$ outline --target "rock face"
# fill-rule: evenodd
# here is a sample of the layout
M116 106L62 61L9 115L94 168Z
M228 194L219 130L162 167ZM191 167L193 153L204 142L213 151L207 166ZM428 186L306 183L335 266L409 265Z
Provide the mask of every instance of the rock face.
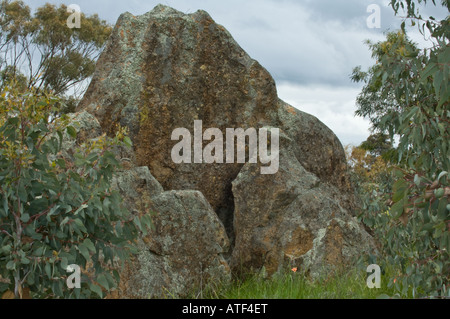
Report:
M296 154L305 167L339 186L345 184L345 155L339 142L332 132L314 117L299 112L278 99L274 80L258 62L250 58L223 27L215 23L207 13L202 11L187 15L165 6L157 6L154 10L142 16L135 17L128 13L123 14L118 21L108 45L99 59L93 80L79 107L87 110L97 117L105 131L113 134L118 124L128 127L135 146L137 166L148 166L155 177L166 190L195 189L203 193L228 229L232 228L233 205L231 184L242 168L242 164L219 164L207 165L189 164L175 165L171 158L171 151L175 143L170 139L175 128L186 128L193 132L194 120L203 120L203 128L217 128L223 131L227 128L258 128L268 125L284 129L296 142Z
M275 272L289 261L307 267L329 267L344 262L370 248L370 238L352 216L354 207L342 145L332 131L314 117L295 109L279 99L273 78L258 62L250 58L223 27L215 23L205 11L184 14L166 6L159 5L143 16L134 16L128 13L121 15L106 47L99 59L93 79L78 109L89 112L97 119L103 132L113 135L119 126L127 127L135 149L128 156L131 169L148 167L144 185L153 185L148 191L148 207L140 206L135 184L123 187L123 195L136 210L147 212L151 209L157 213L155 217L156 230L151 238L143 239L141 253L130 277L131 286L123 288L131 295L160 296L165 287L169 286L180 292L191 286L189 277L227 278L229 274L228 261L235 270L266 268ZM274 175L260 175L260 164L175 164L170 153L177 142L171 139L175 129L184 128L193 133L195 120L202 120L203 132L208 128L216 128L224 132L227 128L258 129L265 127L279 128L282 135L280 146L281 159L279 172ZM139 172L127 179L140 185ZM227 262L222 258L229 246L229 254ZM185 270L182 264L192 265L191 270Z
M128 162L135 157L132 151L116 147L116 157L125 161L124 170L115 173L111 186L120 193L127 208L138 214L151 214L154 227L148 235L139 239L139 254L121 273L121 281L119 290L113 293L112 298L168 298L187 297L198 289L212 283L228 282L231 278L231 271L223 256L229 251L229 241L223 225L214 211L201 193L197 191L177 191L165 192L161 185L151 174L148 167L136 167L133 162ZM69 156L74 153L76 147L88 139L97 139L102 133L97 119L85 111L71 115L71 123L77 128L77 141L67 139L64 143L64 152Z
M235 225L236 241L231 262L232 269L237 273L259 270L263 266L269 275L286 267L295 267L308 273L314 278L329 273L334 269L350 265L361 252L373 250L372 238L363 230L356 220L340 203L342 196L336 186L324 182L314 174L308 172L298 160L292 148L285 148L280 151L280 168L278 174L272 176L260 174L258 166L247 164L233 183L233 192L235 199ZM281 136L285 141L289 137Z
M145 237L140 239L139 244L140 252L132 263L128 264L126 269L121 273L121 284L114 297L119 298L184 298L210 283L228 282L231 278L230 269L223 256L229 250L229 242L223 225L202 194L197 191L178 191L164 192L161 186L153 177L147 167L140 167L116 174L113 184L120 192L128 206L145 213L155 212L152 219L155 228Z

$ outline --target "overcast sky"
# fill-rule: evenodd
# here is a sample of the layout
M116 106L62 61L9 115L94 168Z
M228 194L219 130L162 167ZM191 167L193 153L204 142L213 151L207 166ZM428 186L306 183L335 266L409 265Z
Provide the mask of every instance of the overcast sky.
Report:
M353 68L360 65L366 68L373 64L367 47L363 42L367 39L378 41L384 38L383 33L389 30L395 30L399 28L402 19L394 16L388 0L229 0L225 1L211 0L69 0L25 0L33 9L47 2L54 4L77 4L85 14L96 13L103 19L114 25L121 13L128 11L135 15L145 14L160 2L186 13L193 13L199 9L206 10L216 22L227 28L236 40L249 55L260 62L275 78L280 98L301 110L316 116L334 131L344 145L351 144L358 145L370 135L368 121L354 116L356 98L362 87L351 82L349 78ZM373 14L367 10L370 4L378 4L381 10L381 28L369 28L366 20ZM433 8L426 8L426 12L435 16L447 13L441 8ZM413 29L412 38L416 41L425 45L422 37Z

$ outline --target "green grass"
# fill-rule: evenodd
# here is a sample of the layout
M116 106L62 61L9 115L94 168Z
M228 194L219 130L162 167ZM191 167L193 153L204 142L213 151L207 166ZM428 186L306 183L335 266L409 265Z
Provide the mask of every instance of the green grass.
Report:
M329 279L318 279L314 282L306 278L300 273L291 272L274 276L270 279L265 279L260 276L253 276L244 281L235 280L232 284L213 289L208 289L196 295L197 297L207 299L375 299L381 295L385 295L392 296L396 293L393 287L388 287L388 274L382 275L381 289L369 289L366 283L367 273L360 270L354 270L349 272L331 276Z

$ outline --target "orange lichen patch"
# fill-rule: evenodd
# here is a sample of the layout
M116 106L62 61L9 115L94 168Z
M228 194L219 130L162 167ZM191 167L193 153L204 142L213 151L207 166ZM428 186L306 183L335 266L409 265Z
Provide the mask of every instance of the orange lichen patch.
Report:
M228 271L230 271L230 268L228 263L224 260L220 260L220 264Z
M298 114L297 113L295 109L296 108L291 107L293 106L288 106L287 109L288 112L294 115Z
M135 47L135 43L133 41L133 33L129 30L127 30L128 45L131 47Z
M344 240L343 236L343 232L336 220L333 220L328 228L325 240L326 250L326 263L330 265L339 266L343 264L344 260L342 253L343 242Z
M295 259L301 257L313 248L313 242L314 238L311 232L300 227L294 231L292 235L292 240L288 244L285 249L285 255L291 259Z
M121 38L124 38L124 30L121 30L120 34Z
M271 276L276 272L278 271L280 265L279 260L280 260L279 256L279 252L275 249L276 250L272 250L267 253L265 261L264 266L268 275Z

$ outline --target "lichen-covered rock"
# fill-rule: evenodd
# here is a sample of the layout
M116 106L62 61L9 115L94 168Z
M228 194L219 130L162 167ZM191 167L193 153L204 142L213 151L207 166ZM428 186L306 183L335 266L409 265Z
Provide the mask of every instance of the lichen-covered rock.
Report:
M124 298L146 298L183 297L195 292L195 289L216 282L226 282L231 279L230 269L223 256L229 250L229 241L224 228L214 211L201 193L194 191L166 192L160 184L152 175L148 167L135 167L133 151L120 147L114 150L119 159L129 164L123 170L115 172L111 184L112 188L119 191L125 206L136 215L151 214L155 227L148 236L138 240L140 253L131 262L127 263L121 274L120 288L109 297ZM102 130L96 118L86 111L70 115L70 124L76 128L78 134L76 140L65 137L63 153L71 157L81 144L97 138L102 135Z
M348 173L348 169L345 152L339 140L333 132L317 118L311 115L296 109L279 99L280 106L278 110L278 125L290 139L289 146L296 158L307 171L313 173L324 183L328 183L334 186L339 190L341 197L341 205L354 215L355 202Z
M239 46L225 28L219 25L204 11L187 14L159 5L142 17L124 13L119 19L104 51L100 56L92 82L78 108L96 116L103 131L112 136L120 126L127 127L134 146L132 154L121 156L129 159L131 170L147 166L150 172L129 172L122 176L123 185L118 184L127 203L141 213L149 207L155 212L156 230L141 242L141 255L128 269L122 290L123 296L158 297L170 295L182 296L200 282L227 280L230 271L224 257L229 246L224 225L231 243L231 261L233 270L265 268L273 273L288 262L308 269L312 272L347 263L355 256L371 248L371 239L352 216L355 204L350 189L344 150L334 133L316 118L295 109L278 98L274 80L268 72ZM258 129L265 127L279 128L283 133L280 150L282 156L279 173L272 175L261 175L261 164L175 164L170 153L177 142L171 140L174 129L185 128L193 133L195 120L201 120L203 129L216 128L224 132L227 128Z
M201 288L215 282L227 283L231 278L230 268L224 258L229 248L229 241L224 228L214 211L201 193L196 191L179 191L165 192L159 183L151 174L148 167L137 167L116 173L113 179L112 186L120 192L126 206L136 214L151 214L154 227L147 236L140 238L138 242L139 254L128 263L121 273L121 280L119 289L111 295L115 298L161 298L186 297Z
M232 236L233 204L231 185L244 164L175 164L171 157L171 150L176 143L170 139L175 128L186 128L193 132L194 120L203 120L203 129L217 128L225 132L225 128L260 128L267 125L281 128L294 140L296 156L303 165L325 181L329 182L347 191L345 156L341 145L333 132L314 117L296 110L278 99L274 80L268 72L239 46L225 28L215 23L206 12L201 11L191 14L185 14L160 4L152 11L141 16L134 16L128 13L121 15L106 48L99 59L94 77L79 107L95 115L106 132L113 134L119 124L128 127L134 144L136 156L136 166L147 166L165 190L198 190L202 192L227 228L228 233Z
M229 250L229 242L223 225L202 194L197 191L172 191L163 193L151 199L149 208L151 212L155 212L152 218L155 228L150 234L141 240L139 246L140 252L134 261L128 265L122 274L120 288L114 297L125 298L180 298L192 296L206 286L214 284L226 283L231 280L231 271L223 256Z
M329 273L334 269L351 265L362 253L371 253L375 251L373 240L366 232L351 213L342 206L341 193L335 186L324 182L314 174L307 171L297 159L293 150L289 145L293 142L282 134L280 157L280 168L278 174L273 176L260 174L258 165L246 165L233 183L233 192L235 200L235 243L231 263L232 270L238 273L247 273L264 269L270 275L287 267L297 267L314 277Z
M75 128L77 132L77 136L76 140L71 140L75 143L79 144L85 141L99 137L103 133L99 121L91 114L85 111L83 111L76 113L68 115L69 119L69 124ZM70 141L65 140L66 143Z
M133 212L141 214L145 214L149 213L149 207L152 197L157 196L163 192L163 188L159 183L151 174L148 167L138 167L130 169L116 172L111 183L112 187L119 192L125 206Z

